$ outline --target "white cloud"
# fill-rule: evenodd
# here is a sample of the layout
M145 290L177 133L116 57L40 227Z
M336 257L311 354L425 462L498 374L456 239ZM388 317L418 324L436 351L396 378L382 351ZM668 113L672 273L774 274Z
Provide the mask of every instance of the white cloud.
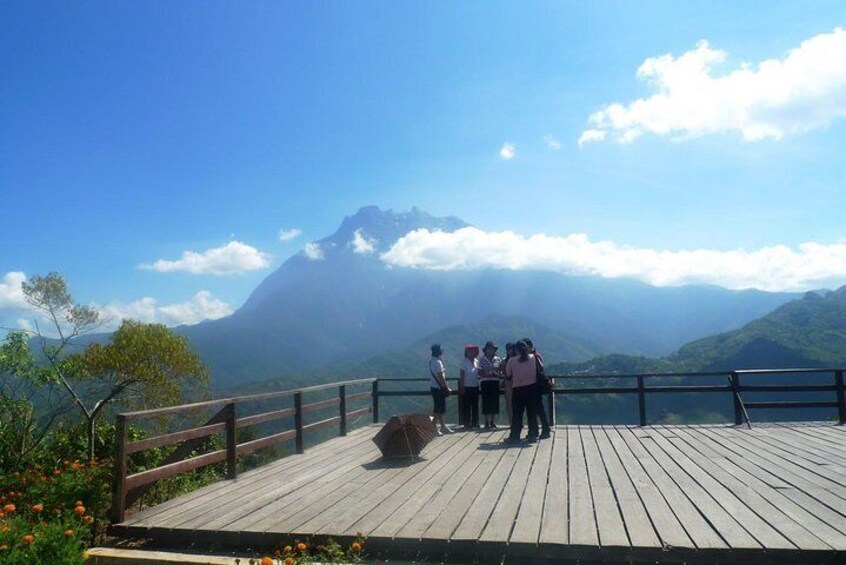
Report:
M359 254L372 254L375 250L376 240L364 234L361 229L356 229L352 239L349 244L353 248L353 252Z
M15 271L10 271L0 281L0 309L8 308L11 309L27 309L29 306L25 299L22 289L22 283L26 280L26 276L23 272Z
M516 153L516 147L513 143L509 142L505 142L502 146L499 152L500 157L505 160L510 160L515 157Z
M606 132L601 130L593 129L587 129L579 136L578 144L580 147L588 143L596 141L603 141L606 137Z
M388 265L439 270L482 269L545 270L577 275L592 275L610 278L625 277L638 279L656 286L673 286L687 284L712 284L734 289L751 288L773 291L798 291L825 286L838 286L846 283L846 243L823 244L810 242L801 244L794 248L778 245L750 251L742 249L726 250L701 249L673 251L631 247L608 241L593 242L583 233L562 237L539 234L528 237L512 232L486 232L469 226L451 233L421 229L411 232L400 239L381 257Z
M160 323L170 326L174 326L186 324L195 324L204 320L221 318L232 313L232 309L229 304L214 297L209 291L202 290L197 293L187 302L164 305L159 305L156 299L148 296L135 301L127 303L114 302L99 308L103 317L109 321L109 329L115 329L123 319L131 319L147 323Z
M224 245L199 253L191 251L183 252L181 258L177 260L168 260L160 259L151 264L141 264L139 268L163 272L184 272L195 274L229 275L247 271L260 270L270 267L270 256L253 247L237 241L232 241Z
M547 147L548 148L555 151L560 150L562 146L561 143L550 134L544 136L544 142Z
M813 36L787 52L782 59L769 59L756 64L744 63L729 72L717 75L716 68L727 60L727 52L713 48L703 39L694 49L676 57L670 54L646 59L637 71L637 76L653 89L654 95L625 104L614 103L595 113L589 118L589 127L581 134L579 145L611 138L623 143L630 142L645 133L672 136L675 140L718 133L739 132L746 141L778 138L828 126L833 120L846 116L846 31L837 27L831 32Z
M287 229L281 228L278 232L278 238L280 241L287 242L292 240L296 238L302 234L302 232L299 228Z
M325 257L324 253L319 244L315 242L308 242L304 247L303 252L306 258L312 261L319 261L324 259Z

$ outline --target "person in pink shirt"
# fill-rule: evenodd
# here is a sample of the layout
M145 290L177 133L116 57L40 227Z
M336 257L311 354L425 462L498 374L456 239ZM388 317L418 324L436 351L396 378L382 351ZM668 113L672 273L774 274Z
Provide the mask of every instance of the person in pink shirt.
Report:
M511 378L513 389L513 410L510 435L507 441L511 443L519 442L522 429L523 414L526 414L528 429L527 439L531 444L537 441L539 433L537 415L538 393L537 376L538 366L534 355L530 353L529 347L523 340L516 343L517 355L509 360L506 366L506 375Z

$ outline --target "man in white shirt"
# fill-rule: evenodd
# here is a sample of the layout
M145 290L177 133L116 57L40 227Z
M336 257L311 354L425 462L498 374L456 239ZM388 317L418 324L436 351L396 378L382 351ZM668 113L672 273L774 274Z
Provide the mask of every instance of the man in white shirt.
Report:
M446 399L449 395L451 391L446 380L446 375L445 366L442 360L443 351L440 344L433 344L431 347L432 356L429 362L430 385L430 389L433 399L433 418L435 425L439 427L439 434L448 433L452 433L452 430L445 424Z

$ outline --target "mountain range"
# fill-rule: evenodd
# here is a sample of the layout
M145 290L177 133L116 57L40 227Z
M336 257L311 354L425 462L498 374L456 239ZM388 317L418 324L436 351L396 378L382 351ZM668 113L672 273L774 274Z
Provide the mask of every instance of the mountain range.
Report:
M578 276L539 270L431 270L390 266L381 257L403 236L417 229L453 231L469 225L455 217L438 218L418 209L400 213L369 206L346 218L334 234L309 244L305 250L288 259L255 289L244 305L229 317L179 328L210 366L215 387L229 387L253 381L324 372L318 368L373 365L372 359L426 358L429 343L440 340L452 356L460 355L461 343L491 339L502 342L530 334L543 348L549 362L580 362L609 353L651 357L667 356L688 342L735 330L800 296L792 293L772 293L753 290L735 291L713 286L654 287L636 280Z
M720 333L687 343L669 356L657 358L616 354L600 356L585 362L560 364L555 367L557 372L602 374L622 373L688 371L715 371L758 368L838 368L846 366L846 286L834 291L812 291L775 309L771 312L734 330Z

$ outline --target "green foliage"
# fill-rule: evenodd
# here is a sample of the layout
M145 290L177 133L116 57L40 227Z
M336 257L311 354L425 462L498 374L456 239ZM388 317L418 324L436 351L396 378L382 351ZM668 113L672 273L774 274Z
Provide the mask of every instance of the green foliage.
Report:
M77 461L64 461L54 466L44 467L31 466L24 472L17 471L0 475L0 561L7 563L75 564L84 562L83 551L94 535L105 523L105 513L109 497L108 489L109 479L106 468L97 463L81 463Z
M209 380L208 373L199 357L192 351L186 338L175 334L162 324L147 324L126 319L112 336L108 344L90 344L80 359L80 364L83 369L79 381L101 392L102 398L96 406L118 399L124 406L136 408L165 405L180 401L184 389L207 385Z
M68 289L66 281L59 273L52 272L45 276L32 276L29 280L22 283L22 291L28 303L45 313L58 328L63 339L74 337L92 329L101 322L99 314L94 308L84 305L74 304L73 299Z
M49 371L37 364L24 332L10 332L0 347L0 469L12 469L24 466L41 446L51 428L61 414L61 400L55 388L50 384Z
M0 531L0 562L9 565L76 565L85 563L87 559L84 551L87 545L84 530L73 529L80 520L69 519L46 522L37 522L18 516L0 520L3 525L3 531Z

